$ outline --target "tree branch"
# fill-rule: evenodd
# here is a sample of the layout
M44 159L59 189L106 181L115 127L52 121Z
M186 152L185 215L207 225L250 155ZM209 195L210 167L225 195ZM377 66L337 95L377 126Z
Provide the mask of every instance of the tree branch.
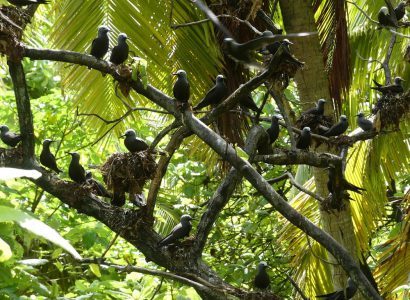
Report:
M24 163L25 167L30 167L35 158L34 157L34 151L35 147L34 134L33 118L32 114L30 101L27 89L24 70L21 61L17 62L12 61L8 59L8 64L13 84L17 107L19 122L20 132L22 139L23 150L24 156Z
M232 195L236 187L242 181L242 176L235 168L231 168L228 174L219 186L208 203L207 211L202 216L197 228L196 240L194 246L194 252L201 256L209 234L213 225L218 218L219 214L228 202ZM247 152L250 157L252 157L256 151L258 142L265 130L260 126L254 126L249 132L244 151Z
M311 152L300 150L296 150L294 151L285 149L273 148L273 154L267 155L256 155L253 160L255 162L264 162L268 164L277 165L296 165L303 164L312 166L322 168L328 167L330 163L337 165L341 163L341 157L328 153L321 153Z

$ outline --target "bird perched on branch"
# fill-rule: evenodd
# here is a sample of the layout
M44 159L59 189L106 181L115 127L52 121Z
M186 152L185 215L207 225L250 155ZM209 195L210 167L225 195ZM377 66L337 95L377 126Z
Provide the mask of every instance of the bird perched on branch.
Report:
M75 182L81 184L85 182L86 182L86 180L85 171L83 167L80 163L80 155L76 152L68 152L71 156L71 161L69 167L69 177Z
M375 82L376 87L372 87L370 88L380 92L384 95L390 94L395 95L403 92L404 90L402 83L405 80L400 77L395 77L394 82L393 84L386 85L384 86L379 83L375 80L373 79L374 84Z
M106 54L108 52L109 44L108 32L110 31L108 27L104 26L100 26L98 29L98 36L92 42L90 54L98 59L102 59Z
M269 144L273 144L276 140L278 138L280 129L279 128L279 120L278 116L274 115L273 114L271 121L271 126L266 130L269 136Z
M324 107L326 102L327 101L323 99L319 99L315 107L311 108L304 112L303 111L303 115L312 114L310 115L322 116L324 113Z
M125 194L123 191L115 191L115 187L114 186L114 191L113 196L111 201L111 205L115 206L120 207L124 205L126 201Z
M112 50L110 58L110 62L116 65L119 65L123 63L127 60L129 52L129 47L126 41L128 38L126 34L124 33L120 33L118 37L118 44Z
M6 125L1 125L0 128L0 137L3 142L4 143L9 146L11 147L15 147L21 140L22 139L20 134L15 134L17 133L10 132L9 127Z
M178 70L178 71L172 74L172 75L177 76L177 79L173 87L173 94L175 98L179 103L183 104L187 104L190 97L190 85L187 79L187 75L185 71L183 70Z
M388 8L384 6L379 10L378 15L378 20L381 25L388 27L397 27L397 24L393 18L390 14Z
M360 112L356 115L357 117L357 121L358 125L362 130L366 132L368 131L372 131L373 129L373 123L365 118L363 113L361 112Z
M161 247L171 244L175 243L176 241L185 237L189 235L192 225L190 221L192 220L192 217L188 215L182 215L180 219L180 223L175 226L172 230L170 234L169 234L158 243L158 246Z
M337 136L343 134L347 129L349 125L348 122L347 118L345 115L341 115L339 121L328 129L326 132L324 132L323 136L329 137L332 136Z
M347 300L351 299L355 295L357 291L357 287L353 280L349 277L347 281L347 286L345 289L333 292L328 294L315 296L317 297L315 298L321 298L325 300Z
M216 78L216 82L214 87L210 89L206 95L193 109L198 110L207 106L212 105L217 105L225 99L228 93L228 91L227 87L225 83L225 77L222 75L218 75Z
M45 139L42 144L42 150L40 156L40 163L46 167L58 173L63 172L57 167L55 156L51 153L50 148L50 144L55 141L49 139Z
M396 7L395 6L394 10L396 17L397 21L401 20L405 15L406 13L406 3L404 1L400 1Z
M273 43L268 45L263 49L261 53L264 54L268 54L275 55L280 46L281 46L285 49L284 50L281 56L283 60L292 63L296 64L299 67L303 67L304 63L300 61L295 57L292 54L290 50L290 45L293 45L293 43L287 39L283 39L282 41L276 41Z
M328 170L329 174L329 178L327 183L327 187L330 193L334 194L338 187L340 191L348 190L352 191L356 193L362 194L361 190L362 191L366 191L364 190L366 189L358 187L350 183L344 178L343 174L338 175L337 177L336 170L336 169L334 165L329 165Z
M311 143L311 131L309 127L304 127L296 143L296 147L297 149L306 150L308 149Z
M239 104L241 107L249 109L255 112L258 112L259 110L258 106L257 106L252 97L251 91L241 96L239 100ZM241 87L244 85L242 84L239 86Z
M16 6L20 6L18 7L24 6L36 4L47 4L50 2L47 0L6 0L10 3Z
M102 184L93 178L92 173L91 171L86 171L86 176L85 174L86 180L86 182L92 187L93 191L96 195L108 198L112 198L112 196Z
M257 273L254 279L254 286L259 289L265 290L269 288L270 284L270 280L269 276L266 271L266 270L268 266L266 262L263 261L259 263Z
M135 152L139 152L145 150L149 148L148 144L142 139L137 137L136 134L135 130L131 129L127 129L124 134L120 136L120 138L125 137L124 142L124 144L129 151L133 153Z

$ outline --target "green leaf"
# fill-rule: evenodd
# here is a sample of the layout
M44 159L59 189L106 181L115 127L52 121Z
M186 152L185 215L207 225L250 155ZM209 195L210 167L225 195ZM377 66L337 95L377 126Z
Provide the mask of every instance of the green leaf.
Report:
M101 273L100 270L99 265L95 264L91 264L89 265L90 269L94 275L100 278L101 277Z
M38 236L42 237L47 240L66 250L68 252L76 259L81 259L80 254L73 248L69 242L59 235L59 233L52 228L40 221L29 215L24 212L8 207L4 206L0 206L0 222L16 222L23 228Z
M6 261L10 259L12 255L12 252L9 245L2 239L0 237L0 262L2 262Z

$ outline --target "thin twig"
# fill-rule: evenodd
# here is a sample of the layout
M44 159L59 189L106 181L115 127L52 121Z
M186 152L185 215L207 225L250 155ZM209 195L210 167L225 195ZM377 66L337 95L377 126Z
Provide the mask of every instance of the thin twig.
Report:
M396 42L397 35L394 33L392 33L387 53L382 65L385 75L385 84L391 84L391 76L392 78L390 67L389 69L389 64L390 58L392 54L393 49Z
M374 20L359 6L358 5L357 3L347 0L346 1L346 2L354 5L366 18L375 24L380 25L381 25L380 23Z
M102 117L97 114L93 113L78 113L78 116L92 116L96 117L102 121L106 124L118 123L118 122L123 120L133 112L136 111L147 111L164 114L172 114L166 111L153 109L152 109L144 107L135 107L130 109L125 113L125 114L118 118L113 120L108 120ZM78 107L77 110L78 112Z
M292 184L293 185L298 189L303 192L307 194L321 202L325 201L325 199L318 195L310 191L299 184L296 181L290 172L286 172L286 174Z
M101 258L104 258L105 256L113 245L118 238L119 237L119 233L116 233L114 237L110 242L105 251L102 253Z
M164 279L162 276L159 284L160 285L158 285L150 299L150 300L154 300L155 298L155 297L161 288L163 283Z
M99 259L84 259L80 262L87 264L92 263L96 263L101 266L110 267L116 269L117 271L127 273L136 272L169 279L177 281L184 284L195 288L199 290L205 290L215 287L211 285L207 286L184 277L168 272L157 270L150 269L139 267L129 265L125 266L114 264L103 262Z
M297 284L288 274L284 273L286 277L291 283L295 289L300 295L304 300L309 300L308 296L307 298L306 296Z

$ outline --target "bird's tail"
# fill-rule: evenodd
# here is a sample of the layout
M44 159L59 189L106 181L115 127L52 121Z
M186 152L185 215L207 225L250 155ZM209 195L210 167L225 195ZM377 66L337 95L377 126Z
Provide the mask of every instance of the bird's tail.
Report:
M362 191L366 191L366 189L356 186L348 182L346 188L347 189L359 194L362 194Z
M373 80L374 84L378 87L379 87L383 86L374 79ZM373 87L372 86L372 88L373 88Z

